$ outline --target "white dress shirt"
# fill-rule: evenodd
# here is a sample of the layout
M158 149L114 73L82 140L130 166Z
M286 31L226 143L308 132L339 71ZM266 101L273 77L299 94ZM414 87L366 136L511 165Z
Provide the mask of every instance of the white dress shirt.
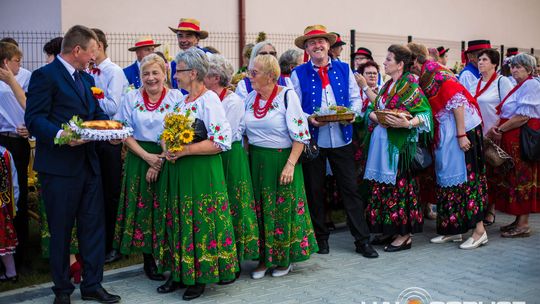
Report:
M183 96L178 104L178 112L185 115L188 111L193 118L197 118L203 121L207 130L207 138L212 141L223 151L230 150L232 143L231 139L232 137L231 127L227 119L224 109L218 96L215 92L209 90L195 100L187 103L185 101L188 95Z
M540 81L533 79L528 80L507 99L502 107L500 118L510 119L513 115L522 115L531 118L540 118Z
M19 70L18 74L15 77L17 81L21 86L25 92L28 92L28 88L31 75L31 73L30 71L26 69L21 67Z
M228 120L231 127L232 133L232 142L241 141L245 128L244 116L245 112L245 107L243 99L235 93L233 92L227 96L223 99L222 104L225 111L227 120Z
M317 143L321 148L338 148L350 144L352 140L346 142L343 138L343 136L339 122L332 122L319 128ZM350 109L358 116L362 114L362 101L360 95L360 90L354 77L353 71L349 69L349 76L348 85L350 105ZM331 85L329 85L322 89L322 97L320 110L324 112L326 110L330 107L337 105ZM302 104L302 91L299 79L295 71L293 70L291 78L295 90L300 100L300 104ZM335 77L330 62L328 73L328 77ZM310 64L317 73L318 68L310 60ZM306 117L309 116L306 112Z
M99 100L99 104L103 111L111 118L115 115L119 108L121 99L129 84L122 69L116 64L111 61L108 57L97 66L100 72L95 74L91 73L95 81L96 86L104 91L104 98Z
M474 90L475 92L475 88L473 85L477 84L478 79L473 73L467 70L466 69L459 77L459 82L473 95Z
M489 88L480 95L477 99L482 116L483 124L483 131L484 135L495 125L499 118L499 117L496 113L496 108L512 88L513 86L510 80L504 76L498 76L498 78L491 84ZM487 82L479 79L473 84L474 90L470 93L474 96L478 93L476 89L479 81L481 81L480 90L484 88Z

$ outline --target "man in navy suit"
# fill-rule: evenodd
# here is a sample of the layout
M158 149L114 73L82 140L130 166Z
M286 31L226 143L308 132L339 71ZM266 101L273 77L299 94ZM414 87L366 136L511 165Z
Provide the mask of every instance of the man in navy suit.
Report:
M76 25L65 34L62 44L62 51L53 62L35 71L30 80L25 118L26 125L31 134L36 137L36 152L34 168L39 174L51 237L50 244L50 265L54 285L53 290L56 296L54 303L70 303L70 294L75 290L69 275L69 248L72 229L76 220L79 245L79 251L83 260L83 281L80 287L82 300L93 300L103 303L117 303L121 297L106 292L101 285L103 274L105 233L103 196L101 184L99 163L94 143L81 140L71 140L68 145L55 145L54 139L70 135L61 129L61 124L68 122L75 114L83 120L108 119L99 106L91 91L94 81L84 70L95 56L98 40L94 32L87 27Z
M123 69L125 75L130 85L137 89L140 87L140 63L144 57L150 54L154 53L154 48L161 45L154 42L150 36L143 36L137 41L134 46L128 49L130 51L136 53L137 60L131 65Z

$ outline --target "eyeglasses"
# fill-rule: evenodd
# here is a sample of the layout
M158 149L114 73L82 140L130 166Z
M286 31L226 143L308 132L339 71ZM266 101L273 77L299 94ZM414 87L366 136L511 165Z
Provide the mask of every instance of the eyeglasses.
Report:
M268 52L264 51L260 52L259 51L258 55L268 55L277 56L277 52L273 51Z
M376 76L379 74L376 72L365 72L364 75L369 76Z
M259 73L259 71L255 70L248 70L248 72L249 76L253 78L257 76Z
M176 73L179 73L194 70L192 69L176 69Z

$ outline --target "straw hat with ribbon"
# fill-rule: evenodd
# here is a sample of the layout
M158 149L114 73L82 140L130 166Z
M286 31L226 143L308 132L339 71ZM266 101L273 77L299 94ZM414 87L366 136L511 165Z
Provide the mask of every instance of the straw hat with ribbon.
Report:
M208 36L208 32L200 29L200 24L199 20L195 19L185 18L181 18L177 27L176 28L170 27L168 28L170 29L175 33L177 33L181 31L188 32L193 32L197 34L201 40L207 38Z
M326 27L322 25L313 25L307 27L304 31L304 35L300 36L295 39L295 44L298 48L305 49L304 44L308 39L321 38L326 38L332 46L337 40L337 35L333 33L327 31Z
M130 47L128 50L133 52L142 47L152 46L157 47L161 45L154 42L154 40L150 37L152 36L142 36L144 37L140 37L133 47Z

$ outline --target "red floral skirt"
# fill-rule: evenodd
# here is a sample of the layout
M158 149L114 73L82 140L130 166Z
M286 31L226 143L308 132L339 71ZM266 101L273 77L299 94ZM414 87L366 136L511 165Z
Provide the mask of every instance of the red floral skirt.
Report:
M18 242L11 215L10 207L9 209L8 206L3 206L5 207L0 208L0 256L9 254L13 254L18 243Z
M499 180L500 193L505 195L497 195L495 201L497 210L513 215L522 215L540 212L540 189L538 186L539 182L540 162L534 162L524 161L521 157L520 146L519 142L521 128L517 128L504 133L503 132L501 148L514 158L515 167L508 172L497 171L496 173ZM528 120L528 126L535 130L540 130L540 119L533 119ZM507 119L501 119L500 125L507 121Z

